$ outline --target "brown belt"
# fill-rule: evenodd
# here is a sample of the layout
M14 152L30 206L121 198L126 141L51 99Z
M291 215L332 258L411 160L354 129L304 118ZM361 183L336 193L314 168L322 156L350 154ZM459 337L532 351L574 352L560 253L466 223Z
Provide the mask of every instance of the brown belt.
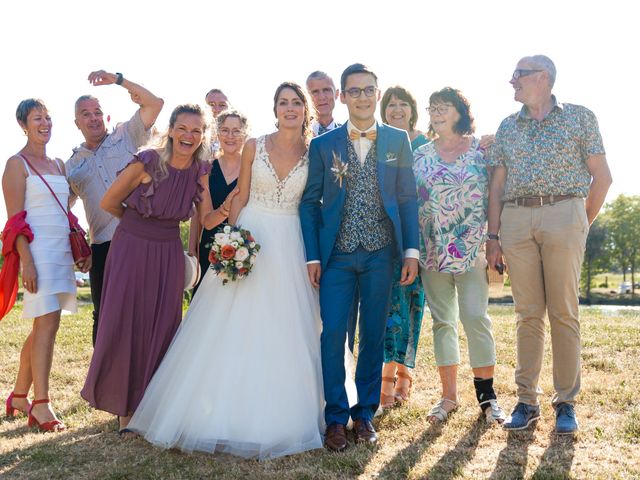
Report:
M554 204L556 202L576 197L573 195L549 195L547 196L523 197L519 197L511 201L513 203L518 206L531 207L538 207L549 204Z

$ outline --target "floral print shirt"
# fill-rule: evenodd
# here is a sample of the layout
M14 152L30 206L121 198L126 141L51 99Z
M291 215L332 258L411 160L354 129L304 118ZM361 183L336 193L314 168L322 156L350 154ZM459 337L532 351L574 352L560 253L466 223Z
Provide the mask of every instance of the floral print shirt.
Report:
M526 107L504 119L496 134L496 140L487 154L490 166L505 166L507 170L507 177L502 201L512 201L519 197L555 195L571 195L583 198L587 196L592 177L587 168L586 161L589 156L605 153L596 117L591 111L582 106L570 104L559 104L552 95L554 105L551 112L541 121L530 118Z
M420 262L426 270L458 274L465 273L473 267L476 259L484 244L487 218L488 194L488 175L486 162L480 148L478 139L474 138L468 151L460 156L452 163L447 163L442 160L436 150L434 141L422 146L414 151L414 163L413 167L418 191L418 212L420 232Z

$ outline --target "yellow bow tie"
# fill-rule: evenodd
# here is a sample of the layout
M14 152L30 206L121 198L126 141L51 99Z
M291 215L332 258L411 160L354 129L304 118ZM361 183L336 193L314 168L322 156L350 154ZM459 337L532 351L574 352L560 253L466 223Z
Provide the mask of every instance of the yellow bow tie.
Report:
M366 132L360 132L354 129L353 129L349 132L349 136L352 141L354 141L362 138L366 138L372 141L375 141L377 136L377 132L374 128L374 130L370 130Z

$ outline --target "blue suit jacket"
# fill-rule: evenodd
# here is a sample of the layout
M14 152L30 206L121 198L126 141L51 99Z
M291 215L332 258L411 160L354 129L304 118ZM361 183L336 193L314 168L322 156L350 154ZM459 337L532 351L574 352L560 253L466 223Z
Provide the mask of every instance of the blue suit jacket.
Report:
M341 188L332 170L334 152L344 162L350 162L347 151L348 133L346 124L311 140L309 151L309 171L307 183L299 207L302 230L305 246L307 261L319 260L324 271L333 249L339 230L346 194L346 182L343 180ZM399 254L409 248L418 249L418 221L416 191L416 186L412 168L413 156L408 136L405 131L383 124L378 124L376 141L378 182L385 211L393 223L395 241Z

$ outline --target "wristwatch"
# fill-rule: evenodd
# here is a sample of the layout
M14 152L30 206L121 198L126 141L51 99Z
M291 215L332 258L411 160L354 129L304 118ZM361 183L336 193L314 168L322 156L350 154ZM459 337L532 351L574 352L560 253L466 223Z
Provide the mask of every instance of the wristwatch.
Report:
M497 234L488 233L487 236L488 239L490 240L494 240L499 241L500 239L499 235Z

